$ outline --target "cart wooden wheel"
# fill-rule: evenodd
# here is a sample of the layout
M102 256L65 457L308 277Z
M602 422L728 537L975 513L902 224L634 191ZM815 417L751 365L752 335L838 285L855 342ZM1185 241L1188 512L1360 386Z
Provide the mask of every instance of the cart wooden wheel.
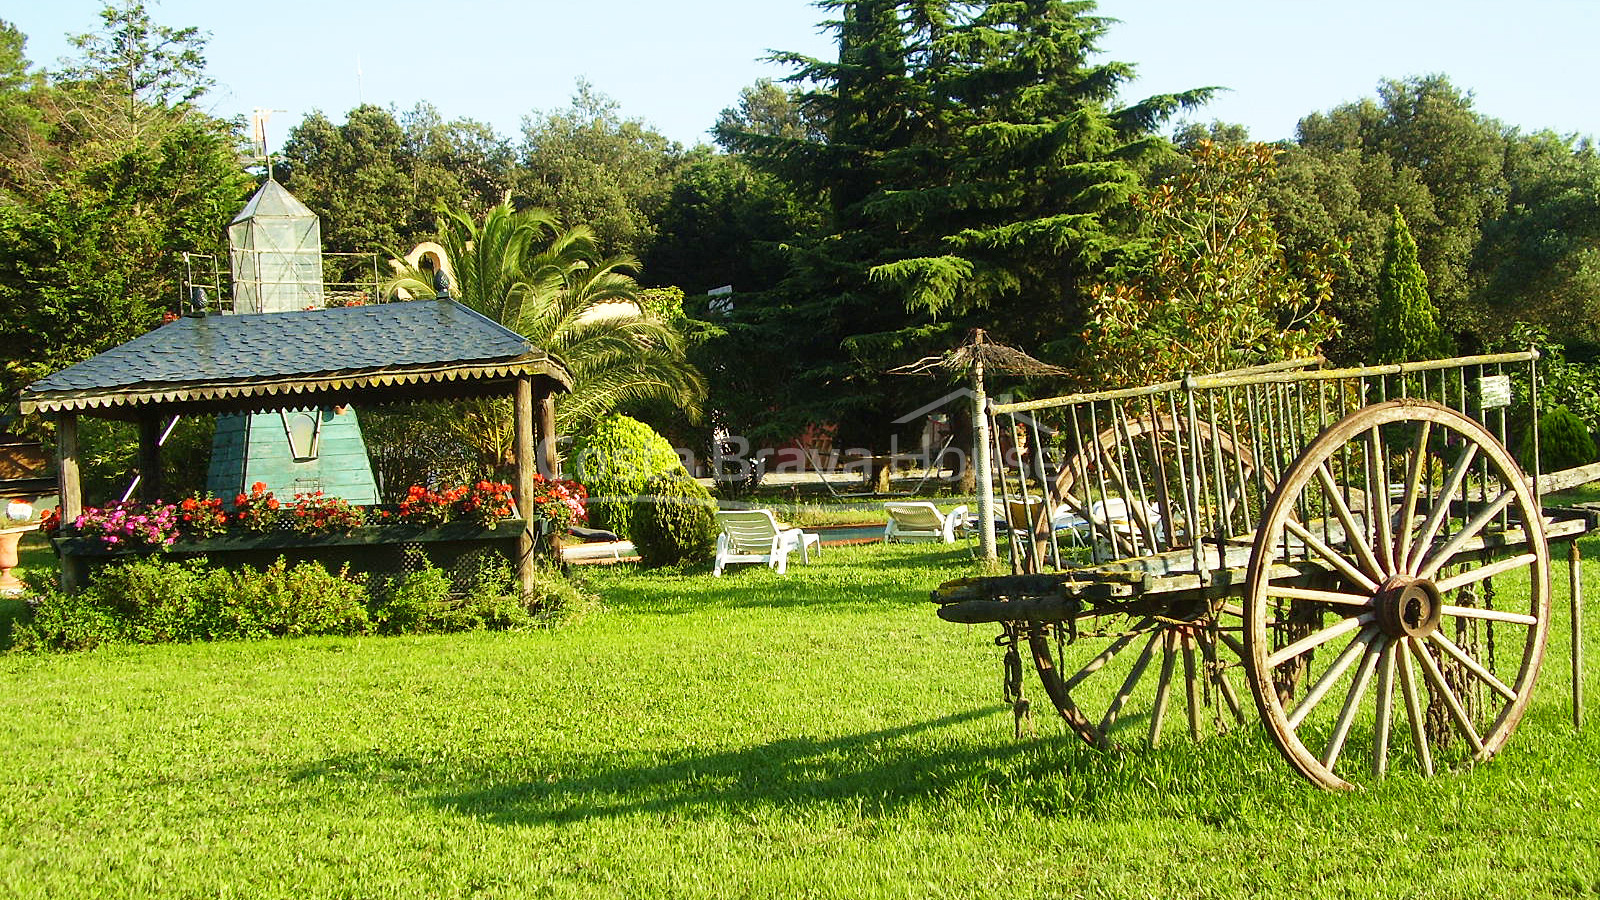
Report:
M1247 677L1267 731L1291 765L1312 782L1329 789L1351 788L1350 778L1381 777L1394 766L1422 773L1484 761L1501 749L1527 707L1548 633L1549 555L1540 512L1522 470L1488 429L1458 412L1427 401L1401 399L1360 409L1325 429L1286 471L1263 516L1249 566L1244 612Z
M1058 667L1058 656L1064 656L1055 630L1036 625L1027 632L1029 647L1045 692L1069 726L1090 744L1105 750L1119 749L1130 737L1154 747L1159 744L1172 719L1182 715L1190 737L1197 741L1243 721L1241 707L1240 630L1239 608L1230 606L1216 621L1209 613L1189 622L1154 616L1131 619L1127 628L1110 637L1110 643L1093 656L1079 656L1071 666Z

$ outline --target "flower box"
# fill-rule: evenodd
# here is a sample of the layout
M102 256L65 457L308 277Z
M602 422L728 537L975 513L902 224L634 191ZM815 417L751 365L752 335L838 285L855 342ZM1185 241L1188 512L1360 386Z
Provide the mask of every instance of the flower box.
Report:
M91 566L137 555L161 555L178 560L201 556L224 568L239 566L263 568L282 556L291 563L316 560L334 572L345 566L355 573L397 574L414 567L407 550L419 550L431 564L447 571L485 551L501 553L510 562L516 559L518 538L526 522L520 519L504 519L492 529L473 522L455 521L433 526L402 523L366 526L347 533L303 533L287 529L259 532L236 530L200 541L181 540L164 549L143 547L109 549L99 537L57 535L52 540L61 557L76 559Z

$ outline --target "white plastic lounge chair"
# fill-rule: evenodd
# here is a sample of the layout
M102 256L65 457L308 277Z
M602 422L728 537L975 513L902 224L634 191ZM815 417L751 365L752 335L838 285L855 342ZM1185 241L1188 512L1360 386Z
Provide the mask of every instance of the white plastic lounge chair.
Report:
M1159 534L1163 518L1154 506L1143 501L1114 497L1103 501L1097 501L1089 506L1090 518L1101 532L1108 530L1114 533L1137 552L1153 552L1153 548L1145 549L1144 527L1148 526L1151 533ZM1118 556L1113 547L1103 546L1102 550Z
M722 530L717 539L713 576L720 576L725 566L731 563L765 563L781 575L786 572L788 554L800 550L804 562L809 563L809 548L815 546L820 557L820 536L794 528L781 528L769 509L718 511L717 517Z
M1051 527L1057 534L1057 542L1063 546L1086 546L1090 530L1088 521L1079 515L1067 504L1059 504L1051 514ZM1027 539L1031 531L1041 500L1034 500L1028 505L1019 500L1008 501L1013 530L1013 538Z
M939 541L946 543L955 543L958 530L965 530L968 509L964 504L947 513L941 513L932 502L895 501L885 503L885 510L888 517L883 536L884 543L894 542Z

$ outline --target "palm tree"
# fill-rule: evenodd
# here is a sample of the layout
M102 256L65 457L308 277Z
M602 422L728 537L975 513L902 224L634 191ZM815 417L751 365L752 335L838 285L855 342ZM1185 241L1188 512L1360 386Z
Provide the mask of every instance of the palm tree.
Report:
M639 266L632 256L602 257L587 225L561 229L554 216L543 208L516 211L504 202L488 211L480 225L464 214L446 210L442 217L440 241L455 271L452 298L519 333L564 363L573 376L572 392L556 397L557 429L565 434L581 430L600 416L625 405L650 400L668 400L697 418L706 392L704 377L686 360L684 335L647 311L639 301L640 287L630 273ZM510 407L507 401L480 401L459 409L453 431L476 448L481 460L499 465L508 459L512 444ZM432 283L419 271L406 266L385 287L385 295L403 289L416 297L432 297Z

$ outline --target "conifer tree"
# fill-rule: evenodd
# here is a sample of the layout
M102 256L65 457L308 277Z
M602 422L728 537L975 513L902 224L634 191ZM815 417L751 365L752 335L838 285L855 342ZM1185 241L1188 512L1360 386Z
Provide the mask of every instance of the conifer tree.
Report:
M728 142L758 166L824 196L830 215L818 233L793 244L789 277L773 292L740 299L728 339L738 342L740 326L761 334L770 388L791 394L786 402L761 402L789 415L762 417L778 432L822 421L840 425L835 443L883 448L888 440L883 427L924 400L907 380L883 378L884 370L954 345L967 327L984 326L1005 342L1031 349L1081 328L1091 279L1132 235L1130 198L1148 169L1172 151L1152 130L1170 113L1208 97L1205 88L1118 108L1116 92L1133 74L1127 64L1089 62L1110 21L1092 15L1094 3L1059 0L960 2L946 0L828 0L840 52L836 63L790 54L776 57L798 67L792 80L811 87L800 102L827 125L825 139L754 133L728 135ZM797 361L785 371L770 366L773 359ZM943 393L949 386L928 384L924 394Z
M1403 214L1396 205L1385 245L1384 258L1378 281L1378 300L1374 316L1374 356L1379 363L1422 360L1448 354L1448 342L1437 321L1437 312L1429 296L1427 276L1418 262L1417 247Z

